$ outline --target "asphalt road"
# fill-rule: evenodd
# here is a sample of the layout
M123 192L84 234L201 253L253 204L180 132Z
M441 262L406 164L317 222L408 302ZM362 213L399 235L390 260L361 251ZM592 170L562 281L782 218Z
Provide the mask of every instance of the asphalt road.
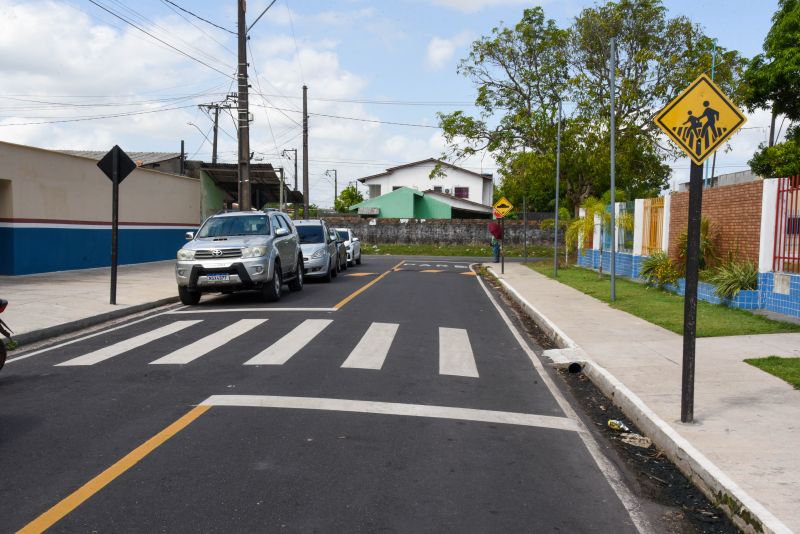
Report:
M365 257L364 263L343 273L330 284L308 283L302 292L285 294L279 303L265 305L254 293L204 298L199 306L158 313L64 344L14 357L0 375L0 531L114 532L637 532L630 514L591 450L591 441L550 382L533 364L530 349L519 340L466 262L450 259Z

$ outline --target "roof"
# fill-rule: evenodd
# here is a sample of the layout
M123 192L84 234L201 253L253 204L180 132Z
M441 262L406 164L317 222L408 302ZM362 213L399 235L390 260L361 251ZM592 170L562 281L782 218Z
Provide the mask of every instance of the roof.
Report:
M268 164L250 164L250 182L254 197L257 191L264 195L263 202L278 202L280 194L280 180L273 166ZM238 163L220 163L214 164L202 162L199 166L200 170L206 173L215 183L219 187L228 193L234 198L238 197L239 182L238 177ZM296 191L291 191L284 182L284 201L288 203L298 203L303 202L302 192Z
M433 196L446 203L458 209L473 211L478 211L488 213L492 213L492 207L479 203L474 202L469 200L440 192L432 190L426 190L423 194Z
M181 154L172 152L125 152L129 157L140 166L152 164L173 159L180 158ZM107 151L71 150L62 150L58 149L57 152L75 156L84 157L99 161L109 152Z
M356 179L362 183L367 180L389 175L395 171L405 168L426 164L440 165L467 173L483 179L491 181L493 176L490 174L483 174L472 171L435 158L430 158L418 161L397 166L388 168L384 172Z

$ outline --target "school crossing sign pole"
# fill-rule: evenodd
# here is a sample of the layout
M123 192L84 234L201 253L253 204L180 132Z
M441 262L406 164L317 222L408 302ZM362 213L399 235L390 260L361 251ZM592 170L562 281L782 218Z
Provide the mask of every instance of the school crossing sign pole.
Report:
M656 115L654 122L691 160L686 262L681 409L681 422L693 422L697 294L700 230L703 184L702 163L731 137L747 121L743 114L708 76L702 74Z
M501 234L504 238L500 240L501 242L501 274L504 274L504 248L503 244L505 235L504 230L504 221L507 214L513 210L513 205L504 197L503 197L493 205L493 213L496 219L501 219Z

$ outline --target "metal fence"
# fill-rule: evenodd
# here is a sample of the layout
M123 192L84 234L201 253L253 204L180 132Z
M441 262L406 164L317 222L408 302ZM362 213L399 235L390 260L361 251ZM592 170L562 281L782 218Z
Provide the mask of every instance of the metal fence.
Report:
M773 271L777 272L800 273L800 176L785 178L780 178L778 187L774 246L773 263Z
M649 256L656 252L663 250L662 246L664 217L664 197L651 198L644 199L643 214L643 228L642 251L642 256Z

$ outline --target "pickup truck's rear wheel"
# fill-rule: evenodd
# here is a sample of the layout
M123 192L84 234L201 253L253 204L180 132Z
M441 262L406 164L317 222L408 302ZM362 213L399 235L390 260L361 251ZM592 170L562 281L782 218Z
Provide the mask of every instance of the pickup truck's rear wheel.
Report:
M197 305L199 302L202 294L198 291L191 291L188 287L184 286L179 286L178 288L179 296L181 303L185 305Z
M289 285L290 290L297 292L303 290L304 276L304 268L302 260L298 259L296 271L296 276L293 280L289 282L288 287Z
M282 287L282 277L280 268L276 263L274 270L273 280L265 285L262 290L262 294L265 301L270 302L274 302L280 300Z

